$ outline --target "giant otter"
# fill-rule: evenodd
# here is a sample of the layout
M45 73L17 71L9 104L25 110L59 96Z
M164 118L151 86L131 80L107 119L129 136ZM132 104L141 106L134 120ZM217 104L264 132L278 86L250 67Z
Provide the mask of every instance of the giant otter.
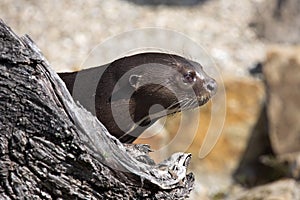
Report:
M178 112L195 108L204 104L216 93L217 87L216 81L207 75L200 64L177 55L173 55L165 53L141 53L116 60L108 64L75 72L65 73L59 73L59 75L65 83L71 94L87 109L96 115L98 119L102 122L111 134L118 138L121 142L128 143L132 142L147 128L160 118Z

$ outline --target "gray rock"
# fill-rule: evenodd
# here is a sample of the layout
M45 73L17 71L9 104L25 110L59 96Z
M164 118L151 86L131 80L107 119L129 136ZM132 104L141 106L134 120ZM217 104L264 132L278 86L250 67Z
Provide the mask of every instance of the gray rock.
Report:
M257 6L257 12L251 25L256 28L256 32L258 36L264 38L269 41L273 42L294 43L298 43L299 45L300 39L300 19L299 21L300 15L300 0L266 0L261 2L261 4Z
M129 1L134 2L134 3L142 5L160 5L177 6L191 6L196 5L202 2L207 1L205 0L172 0L126 0Z
M244 191L230 197L227 199L236 200L293 200L300 199L300 187L299 183L292 179L288 179L284 180L281 180L265 185L253 188L254 189Z

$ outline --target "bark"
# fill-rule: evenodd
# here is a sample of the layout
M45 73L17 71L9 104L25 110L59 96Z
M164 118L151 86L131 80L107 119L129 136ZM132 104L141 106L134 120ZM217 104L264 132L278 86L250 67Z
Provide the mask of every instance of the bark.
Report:
M105 127L93 116L81 106L74 102L62 81L50 67L40 51L28 36L19 37L0 20L0 140L0 199L149 199L182 199L187 197L192 188L194 179L192 174L186 174L186 170L191 154L177 153L162 163L156 164L148 157L149 149L148 145L131 145L125 146L109 134Z

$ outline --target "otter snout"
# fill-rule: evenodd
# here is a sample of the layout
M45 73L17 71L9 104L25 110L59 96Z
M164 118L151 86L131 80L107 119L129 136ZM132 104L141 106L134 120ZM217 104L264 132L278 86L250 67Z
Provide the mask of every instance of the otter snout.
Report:
M215 95L217 91L217 83L214 79L210 78L209 80L208 78L205 82L204 86L207 91L211 94L211 96Z

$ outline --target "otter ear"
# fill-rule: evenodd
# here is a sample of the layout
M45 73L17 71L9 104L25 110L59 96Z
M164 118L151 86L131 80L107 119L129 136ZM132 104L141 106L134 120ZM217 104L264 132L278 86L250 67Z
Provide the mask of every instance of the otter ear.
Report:
M141 75L137 75L133 74L134 75L130 75L129 80L129 82L132 87L136 89L139 87L139 80L142 76Z

